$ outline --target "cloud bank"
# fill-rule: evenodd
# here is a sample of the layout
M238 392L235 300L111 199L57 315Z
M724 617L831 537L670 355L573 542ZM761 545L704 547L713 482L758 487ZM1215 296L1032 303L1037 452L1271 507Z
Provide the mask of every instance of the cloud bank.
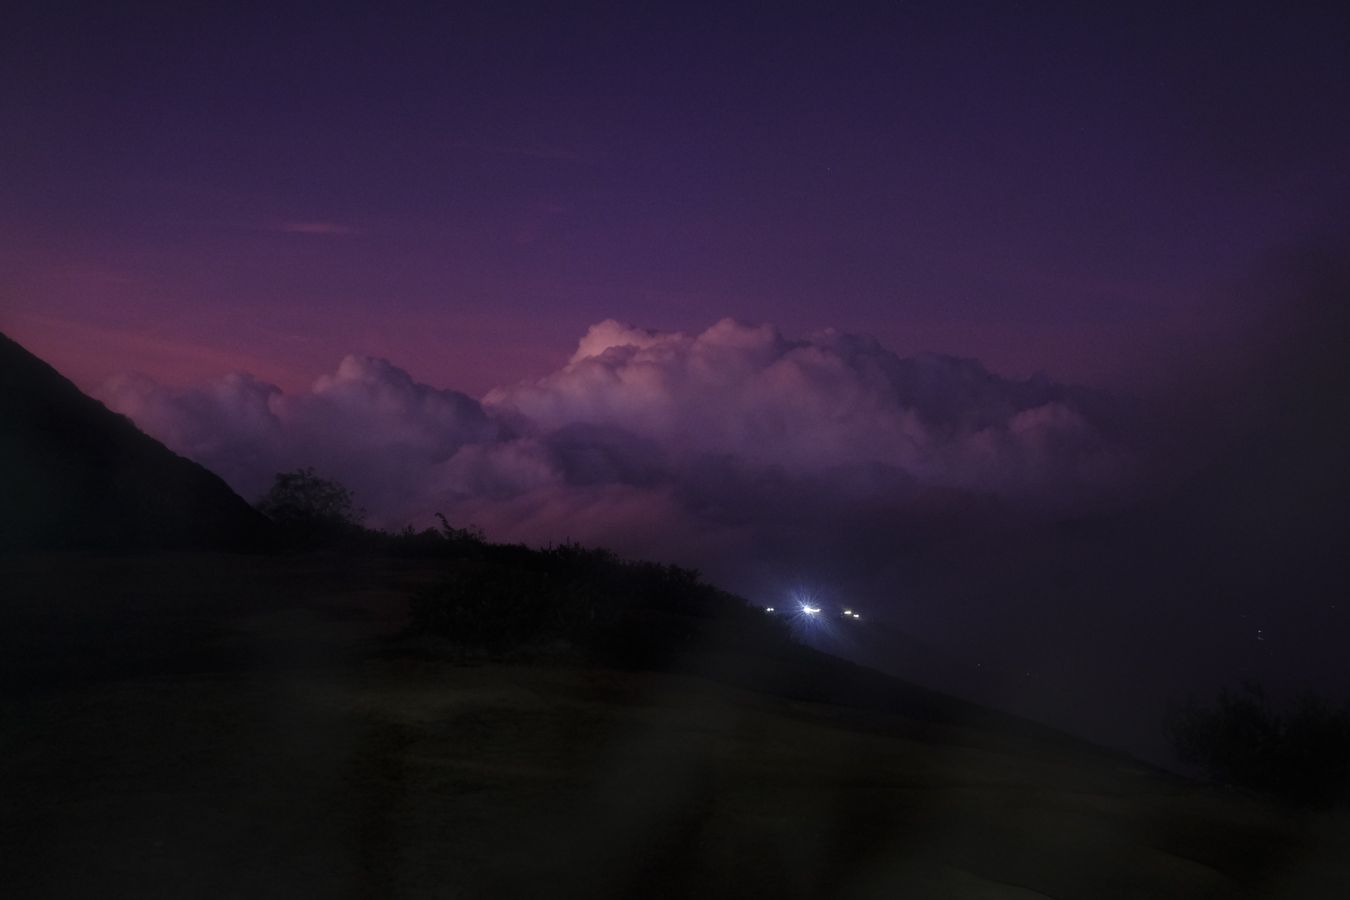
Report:
M109 380L97 394L110 408L127 416L167 446L217 472L245 498L255 499L267 489L276 473L309 464L352 487L372 520L387 524L416 510L418 498L425 495L428 476L468 445L490 444L499 440L499 430L477 401L463 394L417 383L404 371L384 360L347 356L333 374L320 377L309 392L292 396L247 374L235 373L184 390L169 389L142 375L122 375Z
M566 365L542 378L496 389L479 399L420 383L389 361L351 356L305 391L290 394L244 373L181 390L132 374L108 381L100 397L168 446L216 471L249 500L261 495L277 472L309 465L353 488L374 525L427 527L438 510L456 524L479 524L493 539L537 544L571 539L613 547L621 553L700 567L717 584L771 603L803 588L846 601L979 667L949 669L887 643L875 656L833 647L890 671L1157 755L1151 738L1166 691L1192 687L1204 694L1237 671L1276 684L1342 677L1344 568L1345 428L1323 402L1345 386L1344 311L1284 321L1273 351L1243 355L1250 367L1206 385L1172 382L1145 414L1108 396L1043 379L1007 380L972 360L942 356L898 357L870 338L831 332L790 339L774 328L722 321L697 334L654 332L606 320L589 329Z
M493 390L480 400L420 383L388 361L350 355L305 393L290 395L247 374L233 374L186 389L170 389L143 376L123 375L104 384L100 399L178 452L216 471L247 499L261 495L277 472L308 464L352 487L373 525L425 527L434 512L481 525L496 539L541 542L570 539L604 542L627 552L703 566L744 587L746 581L727 568L732 558L745 568L786 558L848 558L877 542L873 534L931 533L945 521L1073 511L1103 500L1128 481L1132 462L1106 397L1039 378L1009 381L973 361L945 356L900 358L870 338L828 331L792 340L771 326L722 321L698 334L647 331L609 320L590 327L567 365L543 378Z
M755 466L808 474L841 467L883 467L898 470L922 485L979 490L1011 497L1057 496L1103 484L1120 474L1123 456L1092 418L1090 395L1038 380L1015 382L991 374L976 361L940 356L901 359L871 339L825 331L804 340L790 341L771 325L747 326L727 319L696 335L642 331L610 320L591 327L566 367L536 382L493 391L484 399L487 407L545 433L579 423L627 431L656 444L682 460L721 455Z

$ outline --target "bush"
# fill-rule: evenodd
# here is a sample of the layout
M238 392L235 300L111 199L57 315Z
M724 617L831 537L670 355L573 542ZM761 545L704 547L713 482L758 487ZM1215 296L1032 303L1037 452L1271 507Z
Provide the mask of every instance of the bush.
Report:
M1272 709L1261 686L1245 682L1238 691L1223 690L1212 708L1201 707L1193 700L1169 713L1166 730L1180 761L1200 767L1209 777L1221 783L1269 793L1303 805L1324 806L1345 802L1350 784L1350 711L1331 707L1323 698L1304 694L1284 713Z
M361 521L365 512L356 507L351 491L338 481L321 477L311 468L302 468L291 472L277 473L272 487L257 501L256 508L273 522L287 543L306 545L330 543L343 539L352 539L364 533Z
M436 514L443 526L439 529L426 528L420 531L408 526L397 532L366 530L364 544L365 549L399 557L414 558L459 559L481 558L486 543L481 530L471 525L465 528L451 527L442 515Z
M781 647L791 640L782 623L736 597L702 581L697 572L675 566L621 560L609 551L569 544L537 551L519 546L479 543L473 556L462 556L438 582L416 593L410 600L411 631L439 635L461 646L495 652L563 645L604 663L632 667L666 667L682 653L712 646Z

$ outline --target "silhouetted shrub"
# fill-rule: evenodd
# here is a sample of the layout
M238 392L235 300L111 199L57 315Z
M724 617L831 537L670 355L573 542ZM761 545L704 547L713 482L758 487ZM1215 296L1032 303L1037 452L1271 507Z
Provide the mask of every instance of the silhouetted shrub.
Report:
M345 525L357 524L361 514L355 506L352 493L338 481L319 477L312 468L306 467L290 472L278 473L271 488L257 503L258 509L276 522L320 522Z
M410 599L411 630L446 637L457 644L493 652L558 644L581 652L600 662L630 667L665 667L682 653L718 647L778 648L791 642L784 624L738 598L702 581L697 572L675 566L621 560L610 551L569 544L539 550L480 542L451 566L445 576Z
M284 543L308 546L354 541L366 533L360 521L365 513L356 507L351 491L338 481L321 477L311 468L306 467L291 472L277 473L272 487L257 501L256 508L275 524Z
M440 532L434 529L424 529L420 531L408 526L397 532L377 531L371 540L379 549L392 556L414 558L440 557L444 555L445 542Z
M457 528L450 526L443 517L437 514L443 524L440 529L427 528L419 531L409 526L397 532L366 530L361 545L364 549L393 556L415 558L463 559L481 557L485 541L481 531L472 526Z
M1305 694L1283 713L1272 709L1261 686L1245 682L1239 691L1222 691L1213 707L1202 707L1193 700L1169 713L1166 731L1181 761L1198 766L1218 782L1277 795L1300 804L1323 806L1346 802L1350 780L1350 711L1332 708L1323 698Z
M434 514L441 524L440 536L447 542L467 547L474 545L480 546L486 543L485 535L482 530L472 524L462 528L451 525L443 514L438 512Z

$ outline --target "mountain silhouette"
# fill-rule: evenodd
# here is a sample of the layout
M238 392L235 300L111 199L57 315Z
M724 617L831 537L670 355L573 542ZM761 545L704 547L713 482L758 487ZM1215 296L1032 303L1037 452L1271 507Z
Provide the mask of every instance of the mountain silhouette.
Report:
M129 419L114 413L84 393L52 367L0 333L0 497L0 549L242 549L258 544L268 527L268 521L206 468L177 455L138 429Z

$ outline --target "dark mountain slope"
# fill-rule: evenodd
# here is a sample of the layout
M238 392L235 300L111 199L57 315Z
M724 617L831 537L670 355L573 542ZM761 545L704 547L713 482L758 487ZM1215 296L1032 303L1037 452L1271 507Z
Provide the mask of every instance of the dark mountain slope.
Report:
M4 335L0 335L0 524L0 548L61 549L245 548L257 543L268 523L211 471L177 455L83 393L60 374Z

